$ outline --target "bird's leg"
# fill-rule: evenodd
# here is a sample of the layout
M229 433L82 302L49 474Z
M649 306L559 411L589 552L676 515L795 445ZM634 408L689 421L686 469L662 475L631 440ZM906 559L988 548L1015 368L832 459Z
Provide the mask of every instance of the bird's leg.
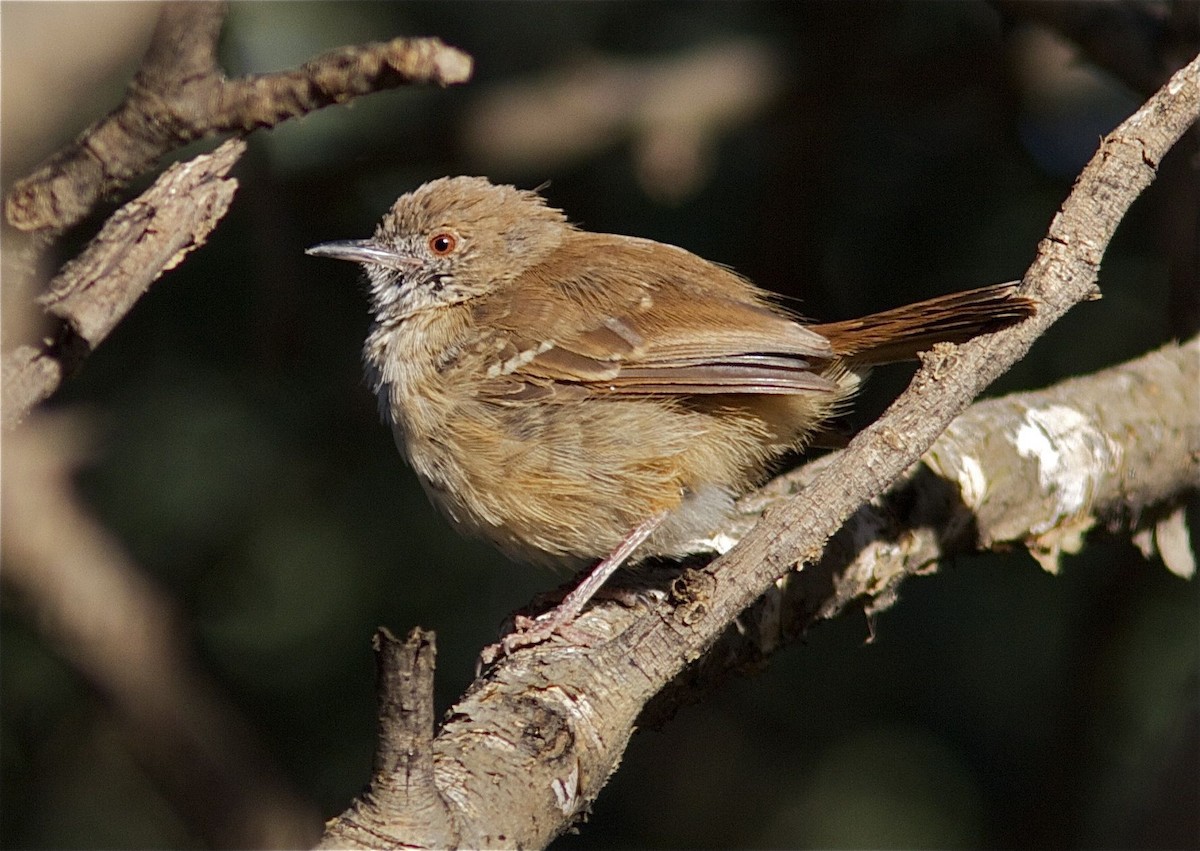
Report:
M665 511L654 515L633 529L606 558L599 562L569 594L554 608L534 619L518 616L514 631L504 637L498 645L491 645L483 651L483 662L489 663L500 656L507 655L519 648L539 644L569 628L589 601L611 576L662 523L668 515Z

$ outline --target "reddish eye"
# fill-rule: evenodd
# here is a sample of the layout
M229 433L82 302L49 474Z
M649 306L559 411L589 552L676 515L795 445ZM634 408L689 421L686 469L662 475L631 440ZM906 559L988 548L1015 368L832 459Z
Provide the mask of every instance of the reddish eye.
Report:
M440 232L430 237L428 244L430 251L437 256L446 256L452 253L456 249L458 242L457 238L454 234L447 232Z

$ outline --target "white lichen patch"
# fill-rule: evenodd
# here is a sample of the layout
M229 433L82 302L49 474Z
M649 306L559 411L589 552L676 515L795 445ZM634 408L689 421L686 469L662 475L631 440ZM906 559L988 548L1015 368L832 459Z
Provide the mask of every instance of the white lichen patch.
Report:
M1066 519L1074 518L1087 511L1092 498L1094 477L1114 468L1119 463L1120 450L1086 417L1074 408L1061 405L1051 405L1045 408L1032 408L1027 410L1015 436L1015 446L1022 457L1035 459L1038 466L1038 483L1044 494L1053 500L1053 516L1030 529L1035 535L1049 531Z

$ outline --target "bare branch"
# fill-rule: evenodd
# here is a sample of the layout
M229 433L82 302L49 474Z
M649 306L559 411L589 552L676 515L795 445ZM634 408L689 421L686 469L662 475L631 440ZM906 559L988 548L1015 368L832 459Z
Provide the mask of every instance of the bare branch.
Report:
M214 130L247 130L271 126L332 104L346 102L355 97L408 84L431 83L443 86L464 82L470 77L472 69L471 57L435 38L397 38L390 41L343 47L323 54L293 71L250 76L230 81L222 81L216 94L217 106L209 119Z
M80 221L98 200L152 167L160 157L186 144L224 131L250 132L356 96L412 83L452 84L468 80L472 69L471 57L434 39L401 39L333 50L292 71L227 80L217 64L215 50L227 6L221 2L165 3L149 47L122 104L15 185L4 200L7 220L20 230L59 233Z
M414 628L403 644L384 628L375 635L374 644L378 666L379 700L379 738L371 787L362 797L362 816L357 810L358 804L339 818L339 829L336 834L327 833L320 847L373 847L390 844L388 838L373 831L377 813L367 802L377 802L388 810L388 824L404 824L403 833L424 847L458 846L451 808L445 798L438 794L434 778L434 730L433 679L436 653L433 633Z
M942 346L930 354L907 392L798 495L772 510L734 550L703 568L686 571L674 584L669 598L643 611L614 635L610 607L593 607L579 626L612 638L593 647L553 645L520 650L479 680L452 711L435 741L434 793L453 805L456 829L436 845L543 847L585 811L618 763L643 705L708 649L742 611L796 567L818 562L829 539L862 504L876 497L921 455L969 401L1027 351L1032 342L1073 305L1094 296L1100 261L1118 223L1141 191L1153 180L1159 161L1200 114L1200 57L1196 58L1104 141L1052 223L1024 280L1024 291L1041 302L1039 313L1019 326L958 347ZM375 845L421 844L388 817L393 803L363 797L352 810L360 826L366 818ZM349 813L329 824L324 843L356 847L361 842L344 829Z
M171 167L145 192L115 213L79 257L65 265L38 302L48 313L65 323L57 337L36 346L22 346L3 357L3 424L6 429L20 421L34 405L49 397L84 358L104 339L154 281L205 242L231 204L238 182L227 174L245 149L245 143L235 138L212 152Z

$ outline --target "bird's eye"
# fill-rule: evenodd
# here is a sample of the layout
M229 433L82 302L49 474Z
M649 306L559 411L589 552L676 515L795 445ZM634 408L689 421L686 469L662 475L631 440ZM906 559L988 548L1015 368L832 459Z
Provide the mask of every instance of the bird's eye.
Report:
M458 245L458 239L453 233L447 232L439 232L430 237L428 241L429 250L436 256L446 256L454 252Z

